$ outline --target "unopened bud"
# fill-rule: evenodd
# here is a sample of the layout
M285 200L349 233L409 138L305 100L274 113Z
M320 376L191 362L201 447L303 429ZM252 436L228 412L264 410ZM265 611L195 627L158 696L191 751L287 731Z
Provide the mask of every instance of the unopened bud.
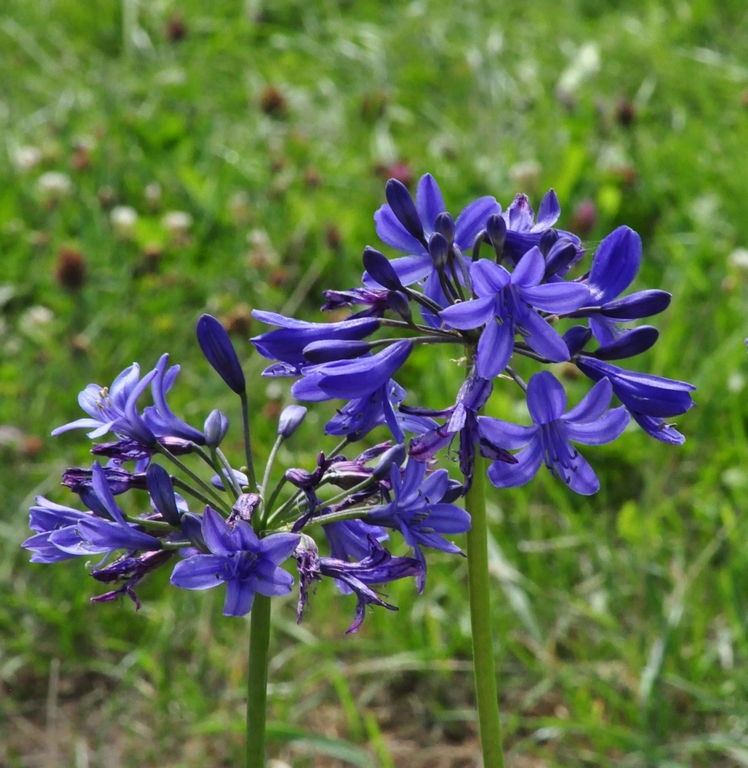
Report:
M363 260L364 267L369 275L380 285L391 290L397 290L402 288L402 284L390 262L382 253L368 246L364 249Z
M372 477L377 480L383 479L388 476L392 465L401 466L406 457L407 452L404 444L397 444L388 450L381 456L372 473Z
M455 235L455 225L453 217L447 212L443 212L438 215L435 221L435 231L444 236L450 246L453 244Z
M386 183L385 192L387 201L395 216L409 234L421 242L424 237L423 226L408 189L398 180L392 178Z
M210 315L204 314L199 319L197 325L197 338L202 351L208 361L229 387L237 394L243 394L246 390L245 377L232 343L227 332L219 321Z
M207 554L209 551L202 533L202 521L200 517L192 513L185 513L181 519L181 527L183 532L192 545Z
M505 220L499 214L494 214L488 217L486 227L486 231L489 241L496 252L498 258L503 254L504 245L506 238L507 228Z
M401 291L390 291L388 294L387 299L389 307L407 323L412 323L412 311L411 311L408 298Z
M429 253L436 269L440 271L444 269L446 265L450 247L445 236L437 232L431 238L429 242Z
M204 424L204 433L207 445L212 448L220 445L224 438L229 428L229 421L227 416L221 411L214 409L207 418Z
M302 423L307 415L307 408L299 405L294 404L286 407L281 414L278 425L277 434L285 439L289 439Z
M154 506L166 522L175 527L180 527L180 514L178 510L171 478L168 472L160 465L152 463L147 470L146 479L148 491Z

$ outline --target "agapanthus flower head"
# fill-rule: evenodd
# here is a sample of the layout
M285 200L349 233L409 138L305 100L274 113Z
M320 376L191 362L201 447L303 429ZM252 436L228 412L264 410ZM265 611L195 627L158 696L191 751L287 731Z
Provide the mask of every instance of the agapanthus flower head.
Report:
M227 616L243 616L250 612L256 592L269 597L290 593L293 583L293 577L278 566L294 553L299 541L299 535L284 533L274 533L260 540L247 522L239 519L232 527L211 507L206 507L202 520L201 533L210 554L196 554L177 563L171 577L171 583L178 588L197 590L212 588L222 583L226 583L226 595L223 614Z
M513 465L494 460L488 471L488 477L495 486L504 488L521 486L533 478L542 464L574 491L584 495L595 493L599 488L599 481L588 463L571 444L599 445L613 441L622 433L629 421L629 415L624 407L608 410L613 390L610 382L604 378L598 382L575 408L566 413L566 396L562 384L549 372L543 371L533 375L528 384L527 404L534 425L527 427L488 417L479 417L480 441L489 455L497 448L507 450L523 449L516 455L517 463Z

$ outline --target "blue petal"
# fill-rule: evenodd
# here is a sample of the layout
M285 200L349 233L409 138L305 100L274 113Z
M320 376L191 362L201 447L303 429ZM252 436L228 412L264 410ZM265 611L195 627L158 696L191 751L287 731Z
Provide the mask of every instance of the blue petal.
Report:
M433 529L436 534L458 534L467 532L470 528L471 524L471 519L469 513L456 505L444 503L440 503L434 505L429 508L429 514L424 524L425 526Z
M478 199L469 204L459 215L455 223L455 243L461 251L467 252L472 249L474 241L479 232L485 228L488 217L493 214L501 214L501 207L494 197L486 196Z
M382 241L394 248L408 254L423 254L427 252L422 243L411 235L398 220L389 205L383 205L374 215L377 234Z
M641 241L637 233L625 226L621 226L603 240L594 255L588 283L592 293L592 300L595 305L604 304L616 298L630 285L639 270L642 250Z
M537 427L525 427L494 418L481 416L478 420L481 442L486 441L493 446L510 450L522 448L530 442L537 432Z
M612 342L599 348L594 353L595 357L602 360L612 360L629 358L645 352L655 344L659 336L659 331L651 326L641 326L625 332Z
M533 231L542 231L553 226L559 218L561 211L560 205L554 189L550 189L543 198L540 205L537 217L537 221L533 228Z
M545 273L545 260L541 252L538 247L533 247L522 256L512 274L511 281L513 285L520 287L524 289L536 286L542 281Z
M247 582L236 579L232 579L226 582L226 594L223 611L223 616L232 616L239 617L244 616L249 613L252 607L255 593Z
M682 445L685 441L685 437L675 429L673 425L669 424L662 419L641 414L634 411L630 411L631 415L638 424L651 436L661 442L673 445Z
M608 411L602 418L592 422L573 422L565 420L564 433L569 440L587 445L602 445L613 441L623 432L629 422L629 415L625 407L623 406Z
M380 252L368 246L364 249L363 258L363 263L367 273L375 282L383 287L394 291L402 288L402 284L394 268L387 258Z
M668 292L660 290L644 290L605 304L601 313L607 317L624 321L650 317L664 311L669 306L672 297Z
M574 464L567 483L572 490L581 495L591 495L597 492L600 487L599 481L594 471L584 457L578 454L574 461Z
M478 328L491 320L494 315L495 298L491 296L462 302L443 309L439 314L442 319L452 327L463 330L469 330Z
M210 507L206 507L202 520L202 534L208 548L213 554L226 556L236 551L236 547L226 523L220 514Z
M577 283L567 283L559 282L539 285L533 287L520 289L520 294L524 300L534 308L545 312L560 313L572 312L586 305L589 299L589 289L584 285ZM528 256L524 256L520 262L521 267Z
M260 540L260 545L259 549L264 558L268 560L277 566L291 556L298 545L300 540L300 536L295 534L287 533L274 533Z
M527 309L518 320L516 324L517 329L526 340L527 344L535 351L554 362L561 362L569 360L568 348L563 339L552 326L532 309Z
M481 259L473 263L470 269L470 274L474 290L477 296L484 298L494 297L498 293L511 282L511 276L505 268L486 259Z
M424 234L423 226L410 193L403 183L391 177L385 185L385 195L392 211L407 232L420 242Z
M600 418L609 407L613 392L611 382L607 379L600 379L584 397L579 404L562 417L564 421L581 423L594 421Z
M533 439L527 447L514 456L518 463L512 464L499 461L494 462L490 465L487 473L490 481L494 486L502 488L522 486L531 480L536 474L542 463L543 454L540 439Z
M223 578L226 563L225 558L214 555L201 555L190 557L177 563L172 573L170 581L172 585L182 589L199 590L211 588L220 584Z
M494 320L488 323L482 333L477 346L477 363L476 367L478 375L484 379L492 379L503 371L509 362L513 351L514 341L514 329L512 321L508 319L503 323Z
M507 210L503 215L508 225L508 229L517 232L530 232L534 224L534 213L526 194L517 194Z
M433 232L435 220L439 214L446 211L446 209L439 186L431 174L427 173L419 180L416 191L416 199L415 203L420 219L428 233Z
M564 413L566 406L566 394L560 382L549 371L542 371L533 375L528 383L527 400L528 409L535 424L548 424L560 418Z

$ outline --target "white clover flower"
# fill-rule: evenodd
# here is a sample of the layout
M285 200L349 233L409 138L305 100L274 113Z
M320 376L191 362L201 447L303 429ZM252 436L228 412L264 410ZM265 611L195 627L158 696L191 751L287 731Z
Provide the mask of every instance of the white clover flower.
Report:
M39 148L32 146L22 146L16 148L11 154L11 161L18 171L23 172L31 169L40 163L42 159L42 153Z
M37 187L42 196L51 199L60 199L70 194L72 190L72 183L68 175L57 171L50 171L41 175L37 181Z
M110 213L110 220L115 231L121 236L129 236L132 232L138 219L138 214L131 206L115 206Z
M182 211L171 211L166 213L162 220L163 225L173 234L182 234L189 230L193 222L193 218L189 213Z

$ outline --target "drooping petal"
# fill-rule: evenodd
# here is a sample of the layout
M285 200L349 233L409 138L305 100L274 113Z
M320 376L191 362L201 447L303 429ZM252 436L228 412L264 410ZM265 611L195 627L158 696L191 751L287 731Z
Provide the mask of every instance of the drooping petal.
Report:
M522 448L530 442L537 432L537 427L526 427L490 417L478 416L479 433L481 442L486 442L495 447L510 450L514 450Z
M518 463L512 464L499 461L494 462L490 465L487 473L490 481L494 486L502 488L522 486L531 480L537 473L542 463L543 453L540 440L536 438L531 441L527 447L514 456Z
M564 413L567 401L566 394L560 382L549 371L542 371L533 375L528 383L527 400L527 406L533 421L536 425L543 424L548 424L560 418Z
M501 207L494 197L486 196L477 199L468 205L459 215L455 223L455 243L461 251L466 252L472 249L475 238L481 230L485 228L489 216L501 213Z
M226 593L223 611L223 616L230 616L239 617L244 616L249 613L252 607L255 593L247 582L235 578L226 581Z
M552 326L532 309L527 309L517 321L516 328L525 339L528 345L535 351L554 362L562 362L569 359L568 348L562 338Z
M514 341L514 325L509 318L501 324L496 319L489 322L481 335L477 347L477 374L484 379L491 379L500 374L509 362L513 351Z
M225 571L225 558L215 555L201 555L190 557L177 563L172 573L170 581L172 585L182 589L197 590L202 590L214 587L222 583L222 578Z
M594 255L588 283L592 296L592 300L595 305L604 304L616 298L631 284L640 267L642 250L641 241L637 233L625 226L621 226L603 240Z
M587 445L601 445L611 442L620 436L630 421L629 412L622 406L611 410L596 421L588 422L580 422L566 421L564 431L569 440Z
M415 202L417 211L427 233L433 232L435 220L439 214L446 211L446 209L440 189L436 181L431 174L427 173L419 180L416 191L416 198Z

